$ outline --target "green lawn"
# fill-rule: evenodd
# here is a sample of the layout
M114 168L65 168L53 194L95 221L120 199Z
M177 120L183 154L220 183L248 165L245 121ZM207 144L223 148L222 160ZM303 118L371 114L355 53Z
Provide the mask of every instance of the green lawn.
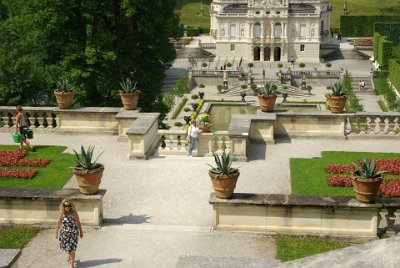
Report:
M321 158L306 159L298 158L294 158L290 159L291 183L292 195L315 196L354 196L353 189L352 187L329 187L326 181L327 175L325 171L326 164L350 164L364 158L382 158L386 159L391 158L396 158L400 157L400 154L392 153L382 153L360 152L337 152L327 151L321 153ZM397 175L390 175L390 177L400 177Z
M0 178L0 187L34 188L62 188L72 175L72 171L71 167L75 166L75 156L71 154L62 153L66 147L60 146L35 146L36 152L27 151L27 158L37 158L50 159L51 161L48 166L43 168L31 167L39 171L37 175L32 179L3 178ZM16 145L0 145L0 150L12 150L19 147Z
M276 258L283 262L303 258L312 255L346 247L350 245L346 243L342 243L332 239L325 239L314 237L300 236L280 235L276 235L276 243L277 249Z
M40 230L39 228L35 227L1 227L0 225L0 248L5 249L20 249L24 247Z
M210 28L209 6L212 0L204 0L203 2L204 16L199 16L200 4L200 0L176 0L176 12L181 14L180 19L182 24L194 27ZM398 15L398 11L400 10L400 1L390 0L348 0L348 7L349 15ZM333 11L331 14L331 28L339 28L340 15L343 15L343 10L344 0L330 0L330 3L333 7Z
M195 28L199 27L207 29L210 28L210 6L211 0L203 0L203 8L204 16L199 16L200 8L200 0L176 0L176 12L180 14L180 22L181 24L190 26Z

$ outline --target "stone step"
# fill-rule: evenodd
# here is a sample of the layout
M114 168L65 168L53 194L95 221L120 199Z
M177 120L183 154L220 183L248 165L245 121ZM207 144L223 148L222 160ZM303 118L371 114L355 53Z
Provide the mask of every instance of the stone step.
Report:
M268 259L260 259L244 258L222 257L216 257L196 256L180 255L176 267L177 268L245 268L243 267L250 268L264 268L273 267L280 263L280 260Z

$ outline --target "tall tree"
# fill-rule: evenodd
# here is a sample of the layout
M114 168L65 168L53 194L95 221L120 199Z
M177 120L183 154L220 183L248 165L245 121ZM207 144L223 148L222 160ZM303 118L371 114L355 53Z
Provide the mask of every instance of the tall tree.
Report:
M76 95L75 104L79 106L120 106L120 101L118 97L119 81L129 76L137 81L142 93L139 104L145 112L155 110L160 98L162 82L164 78L164 63L174 59L175 52L168 38L178 36L179 18L174 14L175 0L115 0L109 1L87 0L2 0L5 9L0 8L0 105L31 104L36 105L47 104L51 101L44 96L51 96L51 89L59 79L67 78L75 84Z

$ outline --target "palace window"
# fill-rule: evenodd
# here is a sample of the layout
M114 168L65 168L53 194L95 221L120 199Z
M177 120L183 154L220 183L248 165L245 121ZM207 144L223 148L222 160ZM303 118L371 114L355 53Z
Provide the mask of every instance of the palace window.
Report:
M305 46L306 45L302 44L300 46L300 51L303 52L305 51Z
M235 51L235 44L231 44L230 47L230 51Z
M253 31L254 37L258 38L261 37L261 27L260 23L256 23L255 22Z
M300 27L300 37L306 37L307 25L305 24L301 24Z
M281 23L276 23L274 29L274 36L277 37L281 37L282 35L282 28Z
M232 37L236 37L236 24L230 24L229 32L229 36Z

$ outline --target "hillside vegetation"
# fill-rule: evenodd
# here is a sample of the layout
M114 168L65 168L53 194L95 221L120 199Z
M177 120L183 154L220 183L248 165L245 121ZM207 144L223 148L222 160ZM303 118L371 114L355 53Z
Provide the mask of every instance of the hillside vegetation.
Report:
M348 15L398 15L400 11L400 1L390 0L348 0ZM209 28L210 26L209 9L211 0L203 0L204 16L199 16L200 6L201 0L176 0L177 3L176 8L176 12L180 13L181 24L196 27ZM340 18L343 13L344 0L330 0L330 2L333 7L333 11L331 14L331 28L339 28Z

